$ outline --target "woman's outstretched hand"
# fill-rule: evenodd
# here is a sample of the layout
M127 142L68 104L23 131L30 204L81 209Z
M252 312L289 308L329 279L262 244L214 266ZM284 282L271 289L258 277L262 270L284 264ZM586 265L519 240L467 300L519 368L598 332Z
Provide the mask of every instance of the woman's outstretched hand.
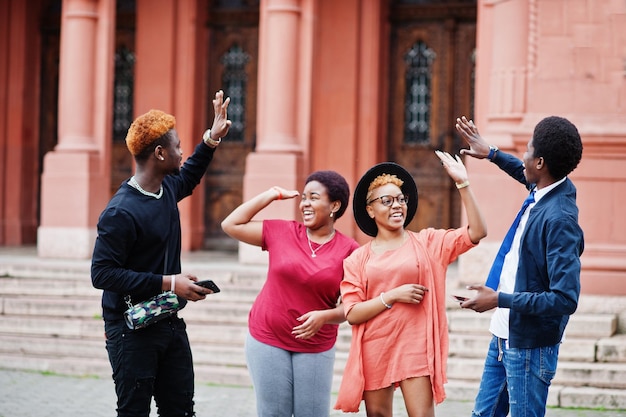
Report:
M440 160L444 168L448 174L457 184L461 184L468 180L467 171L461 159L458 155L453 156L446 152L440 151L438 150L434 152Z

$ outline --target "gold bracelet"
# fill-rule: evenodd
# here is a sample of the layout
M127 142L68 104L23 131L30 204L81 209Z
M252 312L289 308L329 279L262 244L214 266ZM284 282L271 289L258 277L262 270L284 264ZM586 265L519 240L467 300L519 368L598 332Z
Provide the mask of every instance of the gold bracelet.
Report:
M467 180L461 183L455 183L457 189L462 189L468 187L470 184L469 180Z
M221 137L216 140L215 140L211 138L211 131L212 130L208 129L204 132L203 137L203 141L208 145L212 147L217 147L221 142Z

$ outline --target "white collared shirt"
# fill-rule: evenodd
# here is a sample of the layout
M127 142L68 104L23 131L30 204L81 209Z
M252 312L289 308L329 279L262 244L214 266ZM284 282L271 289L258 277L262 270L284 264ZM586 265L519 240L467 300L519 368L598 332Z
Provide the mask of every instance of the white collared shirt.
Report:
M535 191L535 202L530 204L525 211L516 230L510 250L505 257L500 278L499 291L505 293L514 293L516 274L518 268L519 260L519 253L521 237L525 229L526 224L528 220L530 211L539 200L548 193L566 180L566 176L564 178L544 188ZM504 339L508 339L509 335L509 309L497 307L492 316L489 330L495 336Z

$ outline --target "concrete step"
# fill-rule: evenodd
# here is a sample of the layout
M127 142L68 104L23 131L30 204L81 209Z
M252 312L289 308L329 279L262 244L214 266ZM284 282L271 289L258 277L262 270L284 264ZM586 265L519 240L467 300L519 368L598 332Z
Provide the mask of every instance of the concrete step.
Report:
M586 363L561 361L558 366L555 378L555 383L570 386L586 386L599 388L620 389L626 389L626 364L608 363Z
M10 354L0 353L0 368L24 370L77 376L107 378L111 378L111 370L102 344L99 354L90 359L86 358L58 357L30 357L14 353ZM609 389L581 386L566 386L554 384L550 388L548 406L555 407L598 408L610 410L622 409L626 410L626 389ZM203 363L201 359L196 361L198 348L194 347L195 372L197 383L217 384L252 387L247 368ZM478 390L479 383L475 381L460 380L451 378L445 387L448 399L459 401L473 401ZM341 380L341 372L336 371L333 381L333 391L337 393Z
M60 337L93 339L94 338L101 338L103 334L103 322L101 318L94 318L90 319L71 317L53 317L39 316L16 315L12 316L4 316L0 322L0 334L10 334L28 336L45 336L53 338Z
M5 353L20 352L25 355L63 357L65 352L71 357L92 357L104 343L102 321L98 319L41 318L10 316L0 321L0 339L2 347L0 351ZM588 340L569 338L563 344L556 381L562 381L567 385L580 386L584 385L611 388L626 388L626 363L606 362L591 363L589 354L581 360L576 360L581 356L576 353L580 347L592 343ZM188 324L189 336L193 346L200 352L199 360L206 356L204 352L209 352L207 357L216 359L216 364L223 363L233 366L244 366L243 348L247 331L246 323L215 323L190 320ZM484 356L489 340L488 336L450 334L450 353L448 365L448 374L450 379L475 380L482 371ZM623 352L626 348L626 338L621 336L601 340L605 350L613 352ZM337 344L337 369L343 369L349 348L349 343ZM340 333L345 332L345 324Z
M46 280L39 278L34 278L22 277L18 278L8 277L0 277L0 294L4 297L12 296L25 298L56 297L63 300L67 299L96 300L99 307L102 295L102 291L93 287L89 279L68 279ZM222 292L215 294L211 294L205 301L216 301L214 300L250 303L254 301L259 292L260 288L255 285L242 285L238 283L233 283L231 278L227 281L216 281Z
M100 303L101 291L91 287L88 261L80 263L55 262L29 258L0 263L0 367L77 375L94 375L110 378L111 372L105 348ZM265 279L265 267L238 265L230 255L201 255L186 263L185 271L195 273L200 279L211 278L217 282L223 291L197 303L191 303L179 313L186 320L194 357L196 375L199 382L251 386L244 353L248 312ZM577 313L571 319L561 351L557 375L550 389L549 406L626 408L626 334L619 334L626 319L626 298L604 299L583 296ZM457 302L447 300L450 335L447 394L450 399L472 401L476 394L490 336L488 332L490 312L481 314L459 308ZM348 354L351 338L351 327L346 322L339 327L333 389L338 390Z
M101 290L95 289L92 285L89 276L82 276L78 278L63 278L55 277L54 279L26 277L8 277L4 276L0 278L0 293L4 296L53 296L69 298L74 297L99 299L102 293Z
M599 362L611 362L626 363L626 334L618 334L608 338L603 338L597 341L597 352L596 357Z
M558 392L558 406L572 408L593 408L613 410L626 410L626 390L620 389L605 389L590 387L562 387Z
M86 337L100 337L100 298L37 296L20 296L0 297L2 312L6 318L0 325L0 331L40 335L50 334L55 336ZM199 331L200 339L205 342L229 343L229 341L240 342L246 337L247 317L253 298L233 291L234 296L226 296L222 293L209 296L206 300L190 304L179 313L192 327L207 324L217 325ZM615 316L605 314L588 314L572 318L572 327L577 323L586 323L578 328L584 330L579 332L569 330L561 350L561 360L585 361L592 362L626 362L626 335L617 335L601 338L573 337L572 334L590 334L586 327L611 329L607 325ZM451 311L448 316L451 324L450 343L450 356L483 357L490 336L483 326L488 326L487 319L470 311ZM351 329L345 324L340 327L338 342L339 349L349 349ZM480 324L462 326L464 332L452 331L460 323L475 323L480 320ZM611 331L597 332L591 334L605 334ZM224 325L235 325L233 330ZM224 335L234 335L234 337L224 337ZM58 320L66 318L70 320Z
M621 389L626 388L626 364L604 363L596 363L565 361L559 361L556 374L553 383L557 385L572 386L576 387L589 386L598 388ZM464 358L452 357L448 359L448 378L451 379L469 381L479 381L483 369L484 359L476 358Z
M111 372L105 347L104 337L99 340L64 338L54 338L34 336L8 335L0 334L0 368L26 370L83 376L110 377ZM191 340L191 344L197 381L209 383L222 383L247 386L251 384L246 364L243 342L237 345L232 343L227 344L203 343ZM347 357L347 352L338 352L335 364L335 380L340 381Z
M569 387L556 384L552 384L549 388L549 393L547 403L547 407L588 408L610 410L626 410L626 390L614 389L607 389L588 387ZM471 382L455 380L449 380L445 387L447 399L458 401L473 401L478 393L479 382ZM581 416L592 416L593 412L589 413L582 409L577 411Z
M0 298L1 313L7 316L57 317L84 318L92 318L97 317L101 318L102 312L100 301L100 296L95 297L77 296L68 297L62 296L47 296L35 295L31 296L22 294L11 296L3 294Z
M601 354L607 355L611 358L616 357L612 362L619 362L623 353L622 349L626 348L626 341L616 335L605 339L585 338L577 338L567 337L560 347L559 360L586 362L594 362L599 359L596 355L600 355L599 346L601 342L604 343L604 349ZM449 350L449 357L455 357L484 358L488 349L491 338L491 334L478 334L450 333L449 338L450 343Z
M566 332L566 337L579 337L596 338L609 337L616 333L617 328L618 316L613 313L591 313L577 312L570 317ZM488 334L488 331L492 312L478 313L467 309L460 310L457 305L457 309L448 310L449 331L455 333L469 333Z
M104 334L101 332L100 338L96 339L72 338L63 337L52 338L48 336L29 336L10 334L0 334L0 354L20 354L24 356L44 358L44 357L75 359L83 358L92 359L100 359L108 363L107 353L106 355Z

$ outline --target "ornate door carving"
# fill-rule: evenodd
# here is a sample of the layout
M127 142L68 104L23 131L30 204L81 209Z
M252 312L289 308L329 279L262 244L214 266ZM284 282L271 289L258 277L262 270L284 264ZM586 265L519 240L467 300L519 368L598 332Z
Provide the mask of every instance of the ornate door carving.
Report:
M244 173L246 157L255 148L256 134L256 117L259 2L248 0L245 5L232 1L215 1L209 12L209 49L207 57L208 61L208 97L213 97L215 91L222 88L226 96L230 97L229 116L233 123L227 137L220 145L218 153L209 166L205 179L205 234L204 245L205 249L236 250L237 243L225 235L221 228L221 221L234 209L242 203ZM206 117L206 126L211 125L214 110L209 105L209 113Z
M446 228L458 226L460 201L454 184L444 171L434 151L440 149L456 155L462 145L454 129L454 120L461 115L473 116L473 60L475 45L475 22L476 4L472 1L461 2L448 7L440 2L421 2L399 1L391 5L391 21L389 123L388 153L389 159L402 165L412 173L417 183L419 196L418 211L409 228L416 231L426 227Z

